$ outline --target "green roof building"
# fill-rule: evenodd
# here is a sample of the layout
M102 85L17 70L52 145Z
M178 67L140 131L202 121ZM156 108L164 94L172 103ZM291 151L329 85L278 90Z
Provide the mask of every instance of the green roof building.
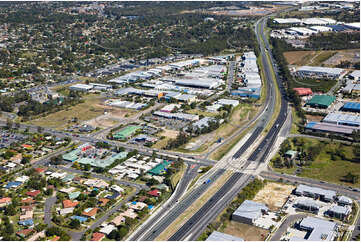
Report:
M69 193L68 196L70 200L76 199L81 193L80 191L76 191L76 192Z
M335 100L336 98L335 96L325 95L315 95L305 104L314 108L321 108L325 109L329 107Z
M165 161L161 163L156 166L150 170L149 169L148 174L155 175L162 175L166 173L167 169L167 167L173 162L169 161Z
M129 138L133 135L139 130L142 128L141 126L131 125L124 128L117 132L118 133L113 134L113 138L116 139L121 140L125 140Z
M114 163L115 160L119 159L123 159L127 157L128 152L120 152L107 157L103 159L94 158L90 158L84 157L86 158L80 158L77 162L80 164L84 165L89 164L94 167L105 168L113 163Z

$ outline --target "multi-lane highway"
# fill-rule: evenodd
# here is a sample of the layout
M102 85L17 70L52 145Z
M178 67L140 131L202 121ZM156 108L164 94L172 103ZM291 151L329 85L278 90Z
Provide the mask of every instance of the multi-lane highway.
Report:
M182 178L179 182L175 190L172 195L165 204L164 204L144 223L127 239L132 241L137 240L153 227L166 212L176 204L177 204L179 200L185 192L191 181L195 178L198 173L199 166L193 165L188 165L186 170Z
M196 240L209 223L220 213L222 212L226 205L232 201L239 191L234 187L239 188L245 186L249 181L249 179L242 179L242 173L235 172L226 182L217 192L217 193L204 204L187 222L170 237L170 240ZM266 48L267 40L263 34L267 17L265 17L256 22L256 33L261 51L262 64L265 71L265 84L267 89L267 93L265 110L262 114L262 120L259 121L249 137L246 141L235 153L232 157L234 159L239 159L257 139L267 125L271 120L272 116L275 111L277 90L277 85L274 85L274 81L273 71L274 65L268 61L270 53L267 52ZM252 158L259 156L260 152L259 151L268 143L268 139L276 137L286 117L287 111L287 103L284 99L284 104L283 109L281 103L281 109L284 113L279 114L274 125L272 127L266 137L261 142L255 151L251 154L251 158L244 166L246 168L251 160L257 160ZM278 87L282 84L278 82Z
M147 228L146 228L144 233L140 234L132 235L131 238L133 240L153 241L170 225L189 207L214 183L214 181L218 179L225 171L224 169L219 169L208 183L203 184L193 189L188 193L179 201L164 214L162 214L154 224Z
M251 176L243 173L235 172L227 181L206 203L184 224L183 224L179 230L168 239L172 241L189 240L195 241L200 235L209 223L211 221L217 217L219 213L225 209L226 207L240 191L252 178Z

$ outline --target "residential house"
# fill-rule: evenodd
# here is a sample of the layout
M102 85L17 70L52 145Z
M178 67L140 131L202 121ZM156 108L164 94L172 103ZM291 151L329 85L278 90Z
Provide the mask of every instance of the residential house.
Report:
M138 210L142 210L146 207L148 206L148 205L142 202L138 202L134 201L130 203L129 208L131 209Z
M69 208L65 208L58 210L59 215L63 215L61 216L68 214L73 213L73 212L75 208L76 207L67 207Z
M119 215L121 215L125 217L128 217L133 219L137 218L138 215L135 213L133 209L129 209L124 212Z
M34 230L32 229L26 229L19 231L15 234L18 236L22 238L24 238L28 236L34 232Z
M124 189L117 185L113 185L109 188L112 190L119 193L123 193L124 191Z
M3 207L9 205L11 202L11 198L9 197L3 197L5 198L1 198L0 201L0 207Z
M33 219L26 219L28 220L23 220L18 222L18 224L24 226L29 227L34 225Z
M114 218L114 219L110 222L116 226L120 226L121 224L125 222L125 217L122 215L118 215L118 216Z
M35 197L41 193L41 191L39 190L35 190L27 192L26 191L26 195L33 197Z
M93 233L91 240L92 241L101 241L104 237L105 235L102 233L97 232Z
M25 213L19 216L21 217L19 219L20 221L32 219L33 217L33 212L32 210L30 211L25 211Z
M148 194L155 197L159 197L161 193L159 190L155 189L150 191L146 194Z
M98 231L101 233L108 235L114 230L117 228L112 224L107 224L107 225L100 227L102 228Z
M23 204L31 204L35 203L35 200L33 198L29 197L29 198L22 199L21 202Z
M111 200L106 198L105 198L101 198L98 200L99 206L103 207L107 205L106 204Z
M88 208L84 210L82 214L83 215L87 217L89 217L95 219L96 213L97 215L98 208Z
M63 208L71 208L76 207L79 203L78 201L74 201L74 202L70 200L63 200Z

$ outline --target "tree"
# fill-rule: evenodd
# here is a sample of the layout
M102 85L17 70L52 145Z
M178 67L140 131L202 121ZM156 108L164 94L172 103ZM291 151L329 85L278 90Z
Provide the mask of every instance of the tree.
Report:
M351 136L354 143L359 143L360 141L360 130L354 130L353 129L352 134Z
M37 132L40 133L42 133L43 129L43 127L39 126L37 128Z
M80 221L76 219L72 219L70 223L69 224L70 227L74 229L78 229L80 226Z
M124 238L128 233L128 229L124 226L123 226L119 229L119 233L120 239Z
M11 130L13 126L13 121L12 120L8 118L6 124L6 128L9 130Z
M7 206L5 210L5 214L8 216L13 216L17 213L16 208L13 204L11 204Z

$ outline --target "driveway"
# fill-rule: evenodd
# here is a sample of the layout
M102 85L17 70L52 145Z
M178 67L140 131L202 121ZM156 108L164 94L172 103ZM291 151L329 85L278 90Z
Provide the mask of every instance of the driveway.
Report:
M292 215L288 216L275 233L270 240L273 241L280 241L280 240L282 236L287 230L295 221L300 220L308 216L309 215L303 214L294 214L296 215Z

